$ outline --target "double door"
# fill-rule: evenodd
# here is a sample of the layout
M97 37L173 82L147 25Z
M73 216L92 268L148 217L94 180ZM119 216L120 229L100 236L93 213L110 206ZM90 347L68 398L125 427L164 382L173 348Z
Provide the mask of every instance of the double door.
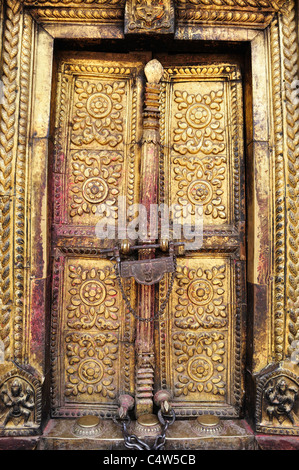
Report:
M114 54L64 53L58 58L54 94L54 116L51 207L52 213L51 253L52 259L52 289L50 347L51 369L51 412L53 417L75 417L92 411L109 418L117 411L119 395L130 394L135 398L137 414L152 410L155 391L165 389L171 393L173 407L177 416L193 416L205 411L223 416L239 416L243 398L245 331L245 226L243 129L242 110L242 79L239 66L232 62L204 61L198 56L154 56L150 53ZM130 245L145 242L140 233L140 205L152 203L169 210L169 239L185 243L185 250L176 249L176 277L166 271L159 282L149 285L140 284L132 277L119 277L111 254L114 248L137 233ZM122 261L139 259L171 257L166 244L165 252L144 249L121 254ZM164 67L160 78L155 78L155 69L146 78L145 67L153 58ZM194 220L200 220L197 242L189 235ZM159 245L163 234L159 231L149 235L150 241ZM175 231L174 216L177 210L180 214L181 232Z

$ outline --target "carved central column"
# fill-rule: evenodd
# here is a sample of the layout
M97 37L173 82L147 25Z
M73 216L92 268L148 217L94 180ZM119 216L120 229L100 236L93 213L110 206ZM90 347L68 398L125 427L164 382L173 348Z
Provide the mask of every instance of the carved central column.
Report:
M147 227L142 234L142 239L140 240L143 244L156 242L156 234L151 233L150 222L150 216L152 225L155 226L158 222L152 219L158 214L151 214L151 205L158 203L158 185L159 163L160 144L159 123L159 104L160 82L163 72L163 66L156 60L152 60L146 66L144 71L147 79L145 94L143 121L142 156L140 199L140 203L145 207L147 215ZM137 323L136 354L137 352L136 379L136 416L146 413L152 413L153 405L154 365L155 361L154 354L154 324L153 319L155 312L155 285L139 285L139 319ZM154 250L150 249L143 249L139 255L140 259L152 259L155 255Z

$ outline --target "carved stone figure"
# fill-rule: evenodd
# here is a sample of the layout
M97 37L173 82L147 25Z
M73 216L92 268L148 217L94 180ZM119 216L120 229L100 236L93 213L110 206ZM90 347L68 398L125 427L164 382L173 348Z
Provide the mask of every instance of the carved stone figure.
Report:
M265 391L265 396L269 403L268 407L266 409L269 419L272 423L274 417L278 420L279 424L282 424L287 418L293 425L295 422L295 418L294 407L295 401L298 395L298 387L294 385L288 385L287 381L283 378L280 378L276 383L271 380L268 385Z
M31 387L26 383L22 381L22 382L16 377L12 382L8 384L4 384L3 388L0 393L0 398L6 410L4 414L4 420L2 426L6 426L10 421L18 420L22 418L25 426L29 426L28 422L32 411L35 405L34 402L33 391Z

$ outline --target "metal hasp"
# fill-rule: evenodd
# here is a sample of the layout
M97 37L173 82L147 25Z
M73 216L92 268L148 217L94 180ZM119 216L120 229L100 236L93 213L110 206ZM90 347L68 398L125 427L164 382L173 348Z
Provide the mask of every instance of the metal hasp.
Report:
M169 256L164 256L157 258L127 261L120 261L120 276L125 278L128 277L133 277L138 284L151 285L158 283L166 273L173 273L175 270L175 248L185 244L181 243L168 242L168 246ZM146 244L134 246L130 250L146 250L159 248L160 250L165 252L165 242L163 239L160 244Z

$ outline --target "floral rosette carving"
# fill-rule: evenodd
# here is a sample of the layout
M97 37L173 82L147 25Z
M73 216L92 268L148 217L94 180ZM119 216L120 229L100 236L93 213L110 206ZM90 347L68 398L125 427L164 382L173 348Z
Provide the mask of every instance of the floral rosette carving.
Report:
M92 395L96 394L113 399L116 397L114 379L116 372L114 366L115 361L117 360L118 344L117 338L111 334L98 334L94 336L87 334L82 335L75 333L67 334L66 341L66 354L68 361L68 365L66 369L67 379L65 393L66 396L76 396L84 394Z
M76 111L73 117L71 139L72 143L79 146L90 144L95 141L101 145L107 145L114 148L123 141L123 120L122 111L124 106L122 102L125 95L126 87L126 82L122 81L114 81L111 83L98 82L96 83L85 80L77 80L75 84L75 90L77 101L75 105Z
M225 370L224 362L225 348L224 335L218 332L197 334L190 332L186 333L177 333L173 335L175 354L178 358L176 368L177 376L175 396L187 395L191 393L202 392L223 395L225 394L225 383L223 377Z
M101 214L107 217L117 218L116 204L119 193L119 182L121 175L123 159L122 155L116 152L100 152L83 150L73 154L72 159L72 175L75 184L70 188L73 195L71 204L70 217L81 216L84 214L97 214L100 218Z
M210 269L203 270L200 266L197 270L181 266L177 267L177 282L178 286L176 290L177 298L177 303L175 306L175 325L180 328L185 329L212 328L221 328L227 326L228 321L227 316L227 309L224 300L224 283L226 268L225 264L222 266L215 266Z
M173 159L175 176L174 178L178 183L177 202L191 214L195 215L196 211L195 207L203 207L203 213L207 216L211 216L215 219L217 218L226 219L226 209L223 203L222 198L224 192L222 188L222 184L225 179L226 165L226 158L223 156L207 157L203 159L192 157L177 157Z
M107 330L115 330L119 328L118 317L119 309L117 305L118 296L115 287L115 281L116 277L111 267L107 266L103 269L98 269L94 268L88 269L84 269L81 265L77 266L69 265L69 277L71 280L71 287L68 292L71 296L69 304L67 306L67 323L68 327L80 330L85 329L90 329L94 327Z
M177 121L177 127L174 131L174 143L173 147L175 151L183 155L188 153L193 155L199 152L216 155L225 150L225 134L222 121L224 116L221 110L221 104L223 100L223 90L213 91L205 95L197 94L190 94L185 91L176 90L174 93L174 102L178 104L178 112L174 114Z

